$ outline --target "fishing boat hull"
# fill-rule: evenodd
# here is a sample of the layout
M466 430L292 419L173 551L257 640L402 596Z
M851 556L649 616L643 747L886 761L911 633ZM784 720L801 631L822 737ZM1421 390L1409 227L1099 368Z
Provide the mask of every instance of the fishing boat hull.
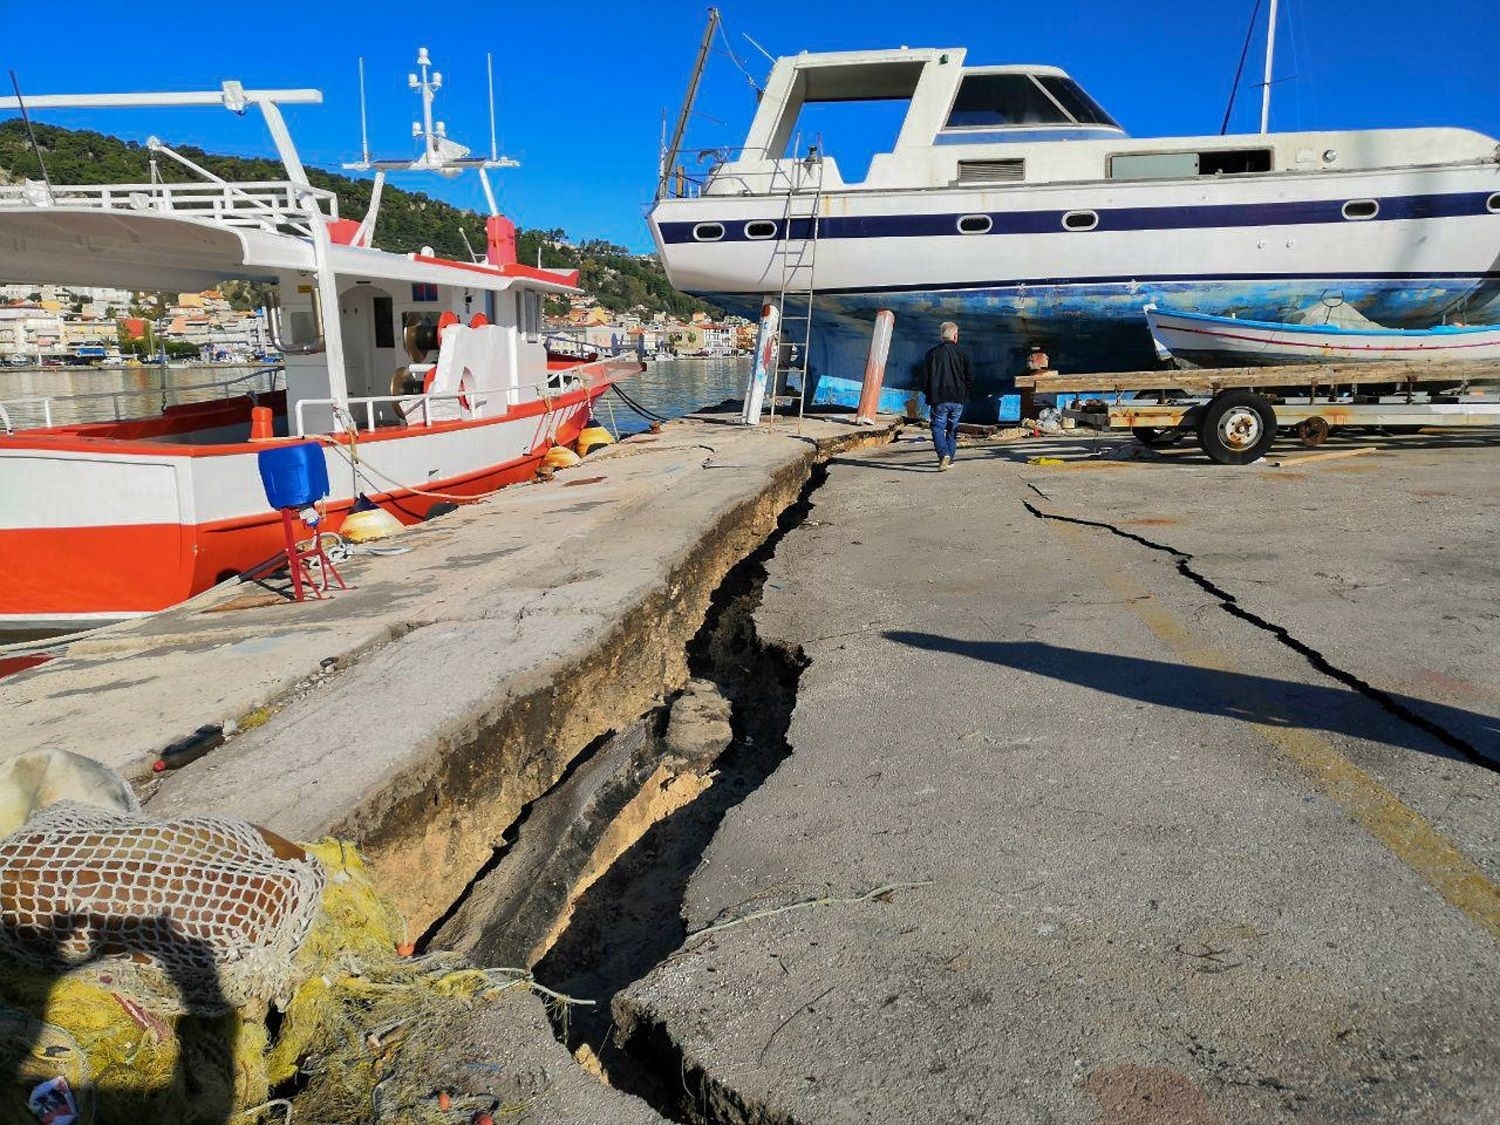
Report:
M267 507L257 456L269 443L222 439L225 428L237 426L248 435L249 398L195 405L191 410L138 421L33 430L0 437L0 548L8 578L0 590L0 630L77 629L146 614L176 604L272 556L285 545L281 517ZM356 436L320 437L332 490L323 527L335 531L360 494L410 525L426 519L435 504L452 503L531 478L551 445L572 443L591 418L591 404L625 368L600 365L583 384L550 399L520 403L498 417L389 428ZM213 432L216 444L194 444L195 436Z
M1227 367L1394 361L1435 363L1500 359L1500 326L1441 326L1424 330L1357 329L1328 324L1287 324L1247 319L1165 311L1149 307L1144 311L1154 339L1175 358L1203 367Z

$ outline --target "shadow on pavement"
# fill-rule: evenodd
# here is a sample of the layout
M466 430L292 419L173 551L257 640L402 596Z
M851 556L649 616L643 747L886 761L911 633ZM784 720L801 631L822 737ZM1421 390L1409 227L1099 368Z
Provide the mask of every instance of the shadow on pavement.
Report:
M1426 733L1392 715L1372 716L1370 700L1352 690L1107 653L1093 652L1030 641L972 641L919 632L887 630L883 635L894 642L929 651L946 652L1047 677L1124 698L1198 714L1291 729L1307 729L1399 747L1455 760L1464 760ZM1392 695L1395 701L1472 744L1493 768L1500 767L1500 718L1411 697Z

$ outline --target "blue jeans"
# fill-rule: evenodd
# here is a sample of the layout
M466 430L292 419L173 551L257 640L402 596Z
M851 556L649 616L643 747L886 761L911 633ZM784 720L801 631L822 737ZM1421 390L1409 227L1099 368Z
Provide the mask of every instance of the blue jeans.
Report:
M964 407L964 403L935 403L930 406L932 438L935 450L939 458L956 459L956 438L961 417Z

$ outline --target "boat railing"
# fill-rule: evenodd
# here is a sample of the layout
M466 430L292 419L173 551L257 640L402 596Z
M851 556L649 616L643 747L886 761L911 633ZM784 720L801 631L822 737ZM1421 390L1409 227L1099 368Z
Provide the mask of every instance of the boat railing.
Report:
M384 406L398 407L406 426L430 427L436 423L460 420L455 418L435 418L431 408L432 403L454 402L470 412L465 421L485 418L484 407L492 397L502 400L507 408L528 400L521 397L523 392L533 391L536 398L545 399L574 388L584 381L568 376L567 371L558 371L542 382L523 386L402 395L362 396L338 400L331 398L306 398L297 400L293 408L293 435L300 438L322 434L324 430L308 430L304 411L314 408L326 410L337 416L342 413L347 428L354 427L360 432L375 432L380 428L378 408Z
M103 421L121 421L137 415L122 411L122 402L159 397L161 409L174 404L196 401L208 401L239 385L266 378L265 392L274 391L282 366L264 367L234 378L192 384L170 384L165 381L168 368L162 368L162 381L160 385L53 396L30 396L0 401L0 420L6 433L14 433L17 428L23 429ZM111 402L111 417L88 417L86 411L76 408L102 401ZM18 427L14 420L21 413L35 420Z
M208 220L221 225L310 234L305 201L312 200L327 219L339 218L336 193L287 181L254 181L83 185L53 185L50 190L38 184L0 185L0 209L60 207L95 209L101 211L175 215Z

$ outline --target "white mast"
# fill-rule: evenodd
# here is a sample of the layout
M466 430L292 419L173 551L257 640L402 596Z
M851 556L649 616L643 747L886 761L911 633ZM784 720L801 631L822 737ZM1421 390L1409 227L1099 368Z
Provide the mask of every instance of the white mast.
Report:
M1273 65L1276 29L1278 0L1270 0L1262 95L1260 134L1269 133L1269 121Z

